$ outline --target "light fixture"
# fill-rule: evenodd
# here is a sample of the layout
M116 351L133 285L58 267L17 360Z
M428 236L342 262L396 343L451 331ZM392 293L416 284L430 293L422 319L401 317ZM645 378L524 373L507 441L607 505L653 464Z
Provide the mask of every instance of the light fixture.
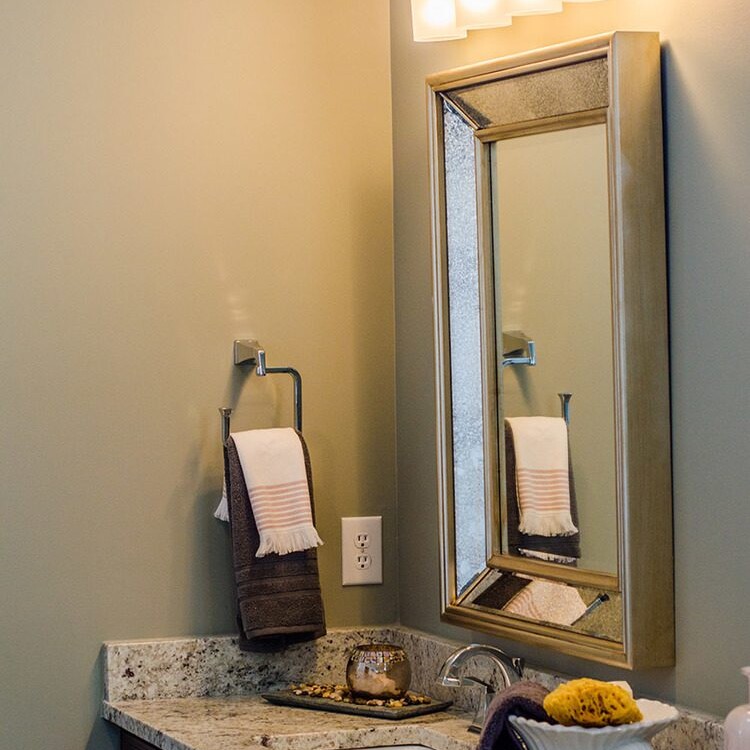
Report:
M562 0L507 0L508 11L513 15L532 15L562 12L563 4Z
M456 9L454 0L411 0L413 36L414 41L420 42L449 40L464 38L467 33L465 28L458 28L456 21Z
M456 22L458 27L466 29L475 29L508 26L512 24L512 16L506 11L506 0L456 0Z
M599 0L411 0L413 35L414 41L425 42L461 39L467 37L467 30L511 26L513 16L537 15L561 12L563 8L563 2L580 3L595 2Z

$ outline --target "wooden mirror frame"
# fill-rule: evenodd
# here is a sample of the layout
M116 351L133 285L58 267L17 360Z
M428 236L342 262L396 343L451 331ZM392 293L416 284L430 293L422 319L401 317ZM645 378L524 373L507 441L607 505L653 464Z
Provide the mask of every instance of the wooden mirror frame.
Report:
M427 80L430 111L437 403L437 431L441 540L441 617L452 624L554 649L563 653L632 669L674 664L674 605L666 267L659 40L655 32L614 32L432 75ZM618 533L618 570L616 576L502 555L500 544L499 439L500 412L494 370L496 364L493 293L493 235L490 184L490 144L509 129L522 135L590 122L605 122L607 129L615 382L614 386ZM485 419L485 499L488 534L488 569L512 570L576 584L614 588L623 594L623 639L618 642L509 615L500 611L461 605L468 591L457 597L456 582L447 275L447 249L443 103L447 99L455 106L464 94L483 96L480 88L511 79L522 88L527 75L543 72L572 76L577 64L598 61L601 103L594 107L572 101L565 112L545 113L546 100L539 99L541 116L498 124L474 108L460 112L474 131L480 300L482 328L483 412Z

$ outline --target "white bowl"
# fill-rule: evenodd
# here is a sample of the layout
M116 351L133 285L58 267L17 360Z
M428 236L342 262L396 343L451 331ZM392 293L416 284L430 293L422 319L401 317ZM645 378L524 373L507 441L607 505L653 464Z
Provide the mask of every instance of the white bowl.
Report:
M650 739L678 718L679 714L677 709L661 702L639 698L636 702L644 717L642 721L624 725L595 728L555 725L511 715L508 719L521 736L530 750L615 750L651 750Z

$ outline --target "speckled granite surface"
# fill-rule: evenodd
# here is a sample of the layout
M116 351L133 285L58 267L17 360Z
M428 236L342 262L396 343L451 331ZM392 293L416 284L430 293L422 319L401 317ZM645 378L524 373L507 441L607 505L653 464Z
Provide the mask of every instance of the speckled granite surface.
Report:
M713 717L709 717L684 710L681 718L673 725L664 730L652 740L652 744L656 750L718 750L723 750L723 724Z
M369 747L374 745L423 744L437 750L475 750L476 736L466 732L468 719L466 715L454 711L398 722L270 705L258 697L236 696L217 698L189 698L105 704L104 717L163 750L244 750L263 747L275 750L308 750Z
M399 626L386 627L332 629L324 639L291 647L282 654L249 654L238 651L236 638L229 636L107 643L104 647L105 691L104 717L164 750L234 750L238 748L270 747L276 750L313 750L399 744L423 744L435 750L474 750L477 737L466 732L470 715L477 693L466 689L455 690L435 685L435 678L445 658L461 644ZM355 644L380 641L402 644L409 655L413 669L412 688L440 699L454 699L456 711L397 722L271 706L257 697L259 691L283 687L300 680L342 682L348 652ZM722 750L722 726L716 719L684 710L680 720L653 741L656 750ZM525 675L552 688L566 678L529 669ZM498 677L485 661L472 665L471 673L499 685Z
M389 639L394 631L389 628L331 629L326 637L313 642L292 646L281 654L260 654L241 652L237 645L237 638L232 636L168 639L104 643L105 699L112 701L252 694L303 679L323 681L342 681L348 654L356 644Z

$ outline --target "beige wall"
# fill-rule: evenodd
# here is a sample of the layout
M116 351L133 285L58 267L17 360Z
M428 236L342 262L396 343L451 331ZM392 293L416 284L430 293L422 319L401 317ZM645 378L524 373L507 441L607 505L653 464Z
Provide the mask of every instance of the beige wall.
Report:
M404 623L462 638L489 638L439 624L437 503L434 430L433 360L425 76L436 71L614 29L659 30L663 40L670 283L677 630L677 667L629 675L637 690L719 713L746 699L746 691L737 669L750 661L750 559L747 475L750 414L747 379L750 344L746 325L750 314L750 222L746 205L750 204L750 145L746 116L750 109L750 49L746 37L750 22L750 7L738 0L609 0L592 4L568 5L561 15L517 19L512 28L470 33L467 40L417 45L411 39L408 0L391 0L397 334L397 384L401 618ZM621 675L616 671L508 643L504 645L538 664L602 676Z
M0 4L0 241L2 249L2 505L0 525L0 747L115 748L114 736L96 717L100 700L97 657L102 640L232 631L233 619L227 529L211 517L221 484L218 406L238 404L236 428L290 424L291 389L285 377L245 379L231 363L231 342L235 337L256 336L267 347L270 364L292 364L304 375L305 426L314 466L322 547L320 559L329 624L390 622L396 619L392 230L388 8L385 2L343 0L239 2L233 0L73 1L10 0ZM340 588L339 516L383 513L386 546L384 586Z

